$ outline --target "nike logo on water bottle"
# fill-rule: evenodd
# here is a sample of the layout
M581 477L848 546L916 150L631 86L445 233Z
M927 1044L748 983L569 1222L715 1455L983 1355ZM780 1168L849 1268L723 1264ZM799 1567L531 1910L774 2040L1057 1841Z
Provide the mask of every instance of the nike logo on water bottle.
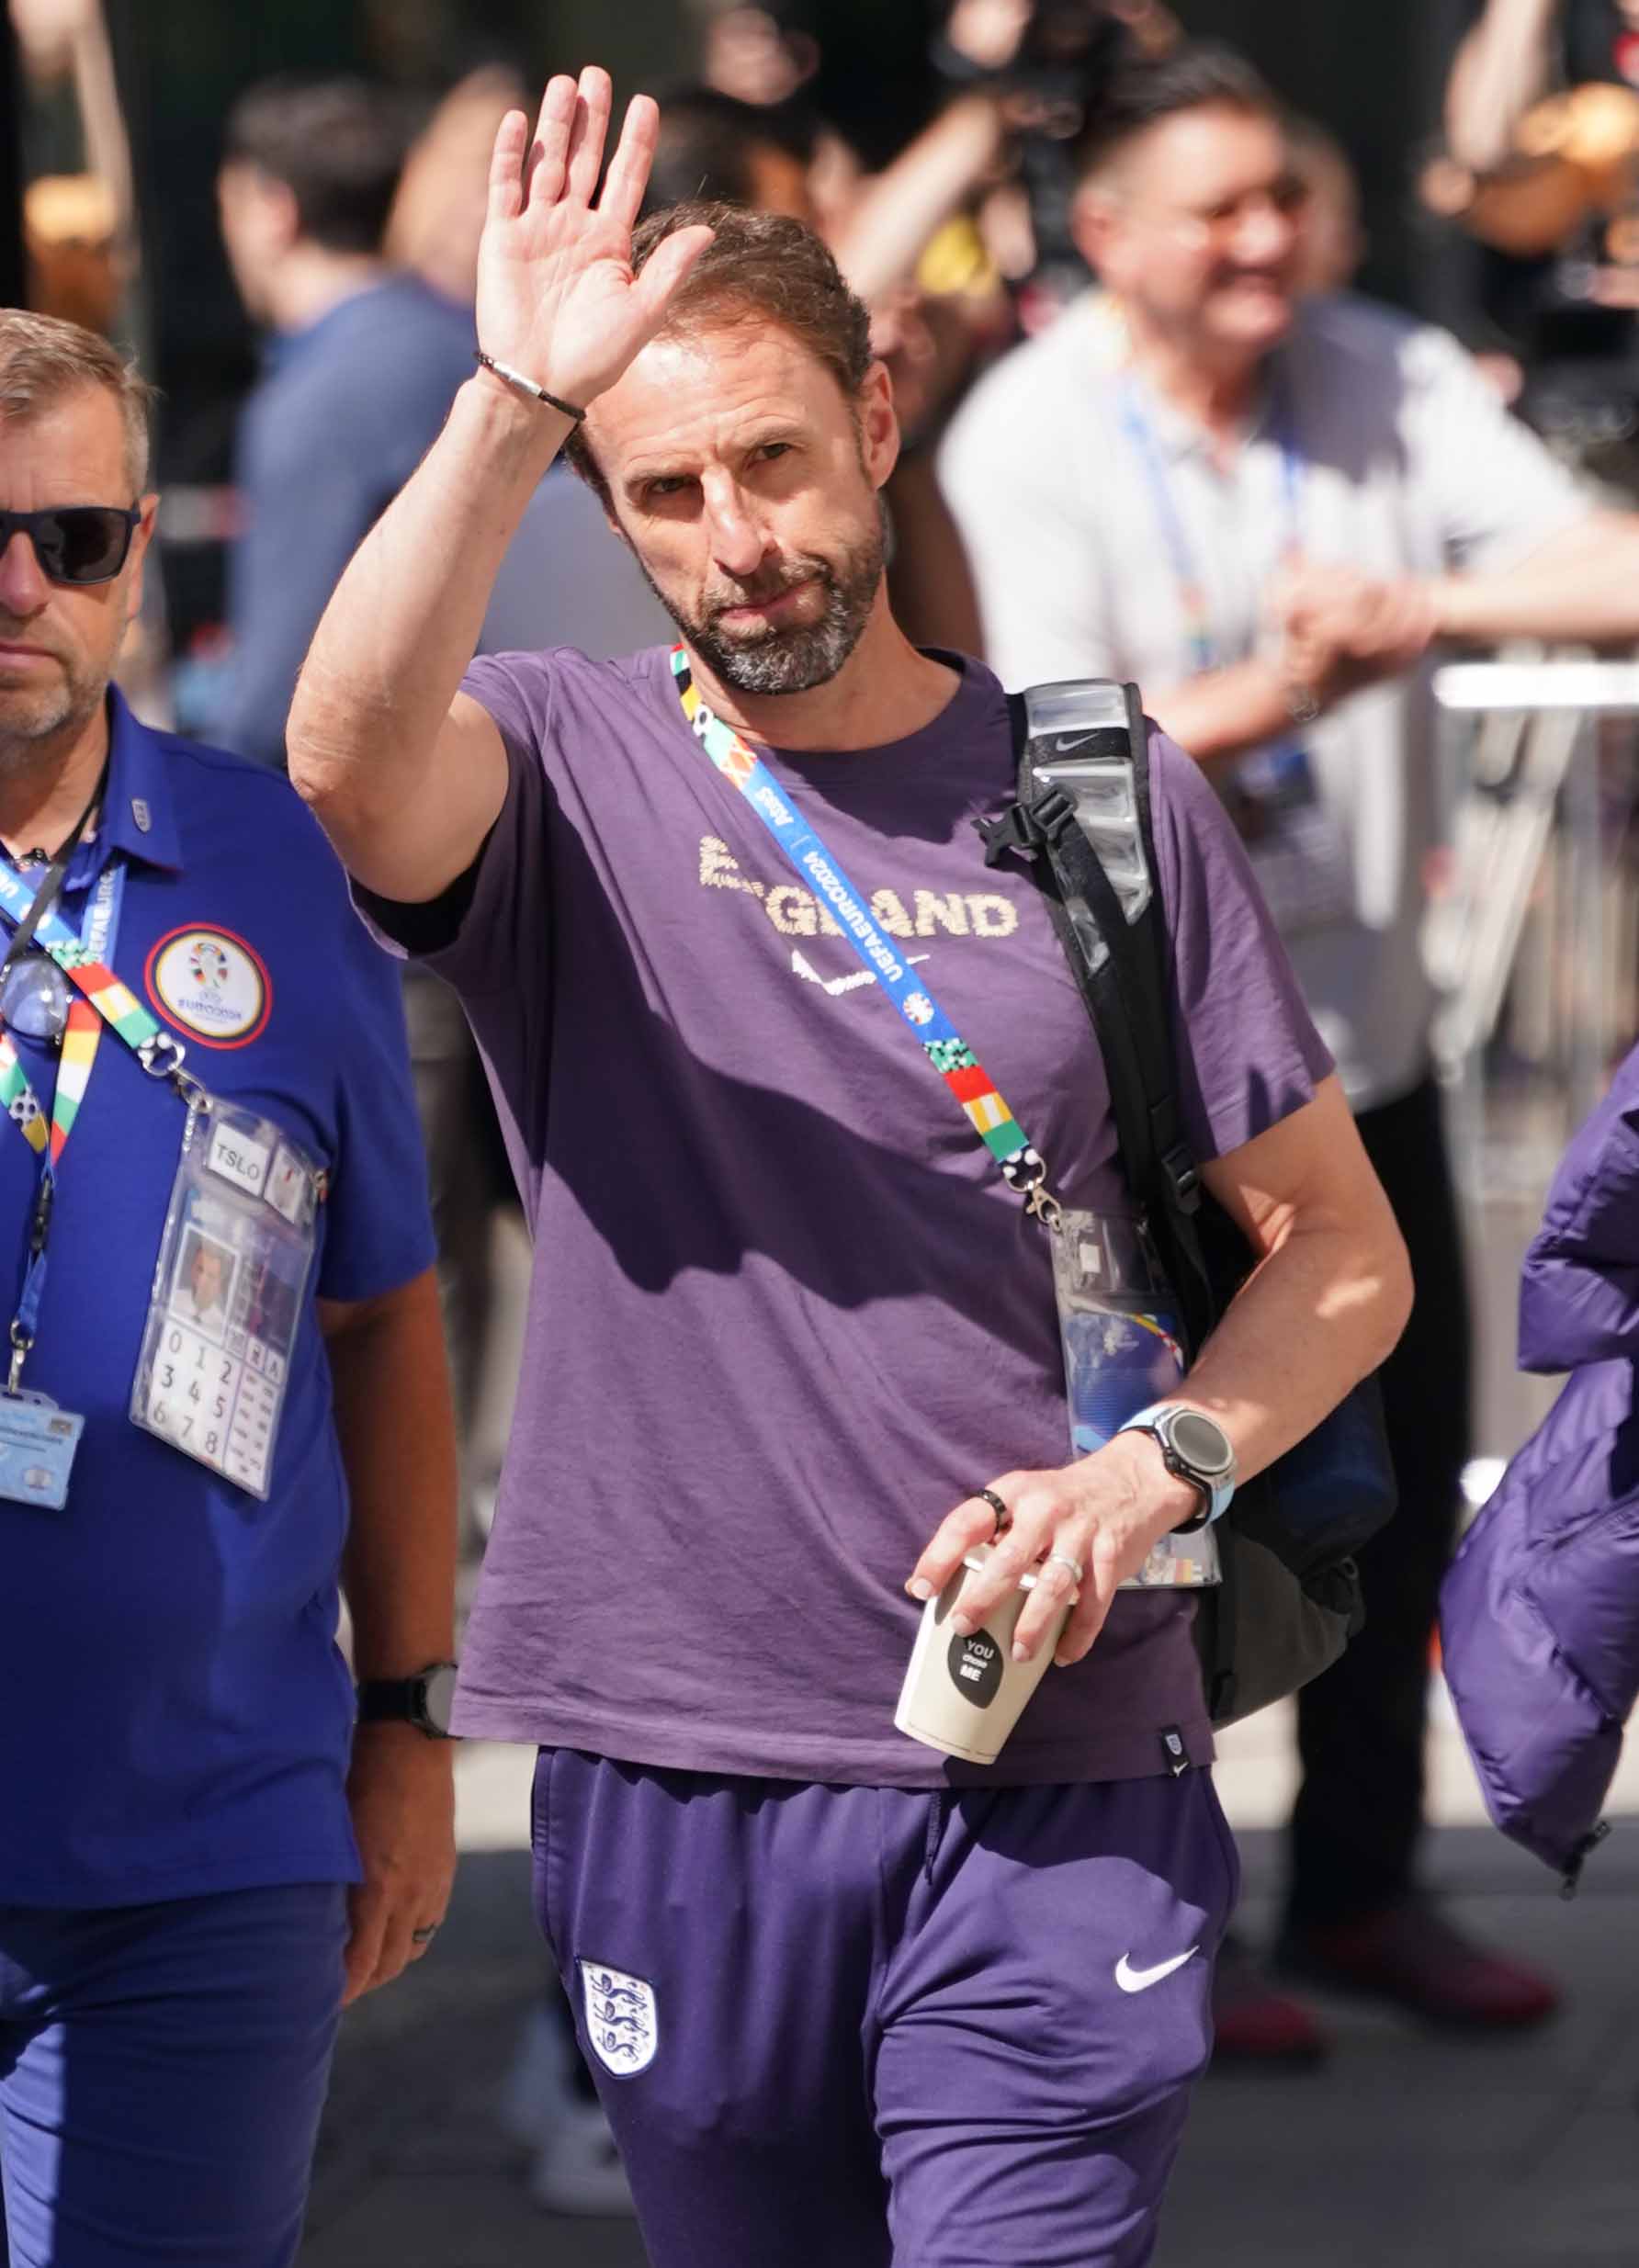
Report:
M1199 1949L1198 1946L1193 1946L1183 1952L1151 1968L1135 1969L1128 1955L1124 1955L1115 1966L1114 1976L1117 1985L1124 1992L1134 1993L1143 1992L1181 1968Z

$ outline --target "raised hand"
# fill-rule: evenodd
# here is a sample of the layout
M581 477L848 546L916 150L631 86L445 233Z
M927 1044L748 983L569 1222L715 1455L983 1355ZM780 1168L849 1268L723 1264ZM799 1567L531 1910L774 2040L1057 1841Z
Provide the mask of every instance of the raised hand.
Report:
M650 97L633 98L597 204L593 203L609 122L613 90L606 72L591 66L576 80L560 74L547 86L532 142L524 113L510 111L498 130L491 167L487 217L478 255L477 333L480 347L570 403L583 407L615 382L663 322L672 300L712 236L709 228L687 228L661 243L636 278L631 266L631 237L651 165L660 114Z

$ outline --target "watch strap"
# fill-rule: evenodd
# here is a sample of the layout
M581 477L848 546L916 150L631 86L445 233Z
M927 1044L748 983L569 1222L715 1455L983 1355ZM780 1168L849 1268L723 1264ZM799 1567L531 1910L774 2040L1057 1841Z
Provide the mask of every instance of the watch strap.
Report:
M420 1722L423 1710L424 1673L400 1679L376 1679L362 1681L356 1688L357 1718L360 1722L397 1721Z
M360 1680L356 1688L356 1721L360 1723L396 1722L409 1723L430 1738L445 1739L450 1737L447 1726L435 1722L428 1711L427 1696L430 1682L441 1670L454 1671L454 1663L435 1661L406 1678Z

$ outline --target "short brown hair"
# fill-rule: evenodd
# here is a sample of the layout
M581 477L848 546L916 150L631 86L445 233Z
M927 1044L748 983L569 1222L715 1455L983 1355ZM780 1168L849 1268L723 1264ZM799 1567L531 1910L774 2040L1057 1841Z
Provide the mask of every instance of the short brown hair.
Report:
M659 244L682 229L705 223L714 229L713 240L690 273L670 310L664 331L668 335L757 321L780 325L830 371L847 398L857 398L872 362L869 311L844 280L830 250L810 228L788 216L744 209L727 202L690 200L654 214L640 223L633 237L632 266L639 273ZM565 447L571 464L607 504L609 490L582 427L577 425Z
M296 206L300 236L333 252L379 254L411 143L412 118L407 105L391 90L358 77L318 78L292 73L257 83L238 98L229 114L224 136L223 164L251 166L289 189Z
M1134 58L1120 67L1113 76L1101 101L1092 106L1075 153L1077 173L1082 180L1103 171L1130 143L1175 117L1201 109L1227 109L1281 123L1284 113L1277 97L1250 63L1234 49L1214 40L1186 41L1159 58Z
M97 333L63 320L15 308L0 308L0 420L24 422L51 411L73 393L86 387L99 387L115 396L126 428L128 468L133 498L141 493L147 480L153 389L130 362Z

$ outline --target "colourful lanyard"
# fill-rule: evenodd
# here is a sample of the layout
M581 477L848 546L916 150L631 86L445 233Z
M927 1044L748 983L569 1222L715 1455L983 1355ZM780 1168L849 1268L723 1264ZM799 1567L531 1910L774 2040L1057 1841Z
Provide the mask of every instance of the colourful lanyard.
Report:
M54 909L39 923L34 941L50 955L96 1013L125 1042L152 1077L175 1078L184 1057L185 1048L152 1017L103 960L97 958ZM35 893L11 865L0 860L0 915L18 923L31 911Z
M32 1089L10 1033L0 1029L0 1106L16 1123L38 1156L49 1154L48 1165L54 1170L62 1157L87 1086L102 1032L102 1020L88 999L77 997L69 1002L50 1124ZM117 860L105 868L87 911L85 927L76 944L94 965L100 965L110 951L117 931L124 879L124 863Z
M1219 649L1214 635L1206 591L1157 438L1141 403L1130 374L1121 381L1121 422L1143 467L1162 538L1168 551L1178 589L1193 675L1219 667ZM1285 549L1295 549L1300 536L1303 465L1292 438L1286 415L1280 415L1276 435L1281 459L1283 504L1288 530Z
M186 1049L150 1015L107 965L104 956L112 952L124 886L124 861L116 859L99 879L81 938L53 908L40 920L33 937L83 996L70 1002L50 1128L8 1034L0 1033L0 1098L40 1159L40 1178L31 1222L23 1288L10 1329L11 1362L6 1391L17 1393L26 1359L34 1343L43 1294L57 1168L84 1098L104 1021L110 1025L150 1075L170 1080L192 1109L199 1089L181 1071ZM8 863L0 860L0 914L18 925L30 915L36 893Z
M920 985L833 856L794 807L753 749L706 705L694 683L684 649L674 646L670 659L684 714L705 753L758 815L786 857L837 921L863 965L888 994L907 1024L1030 1215L1055 1227L1060 1208L1046 1186L1046 1168L992 1081L925 985Z
M8 1032L0 1032L0 1100L39 1158L39 1178L31 1217L23 1283L10 1330L11 1360L6 1392L19 1391L24 1363L35 1341L45 1286L57 1173L84 1097L101 1036L101 1018L89 998L70 999L49 1126ZM98 878L78 938L52 908L39 920L34 938L62 966L63 951L72 949L84 967L107 974L104 963L117 935L125 879L124 861L115 858ZM8 864L0 864L0 909L20 923L29 914L36 896ZM45 890L53 879L49 876L37 886Z

